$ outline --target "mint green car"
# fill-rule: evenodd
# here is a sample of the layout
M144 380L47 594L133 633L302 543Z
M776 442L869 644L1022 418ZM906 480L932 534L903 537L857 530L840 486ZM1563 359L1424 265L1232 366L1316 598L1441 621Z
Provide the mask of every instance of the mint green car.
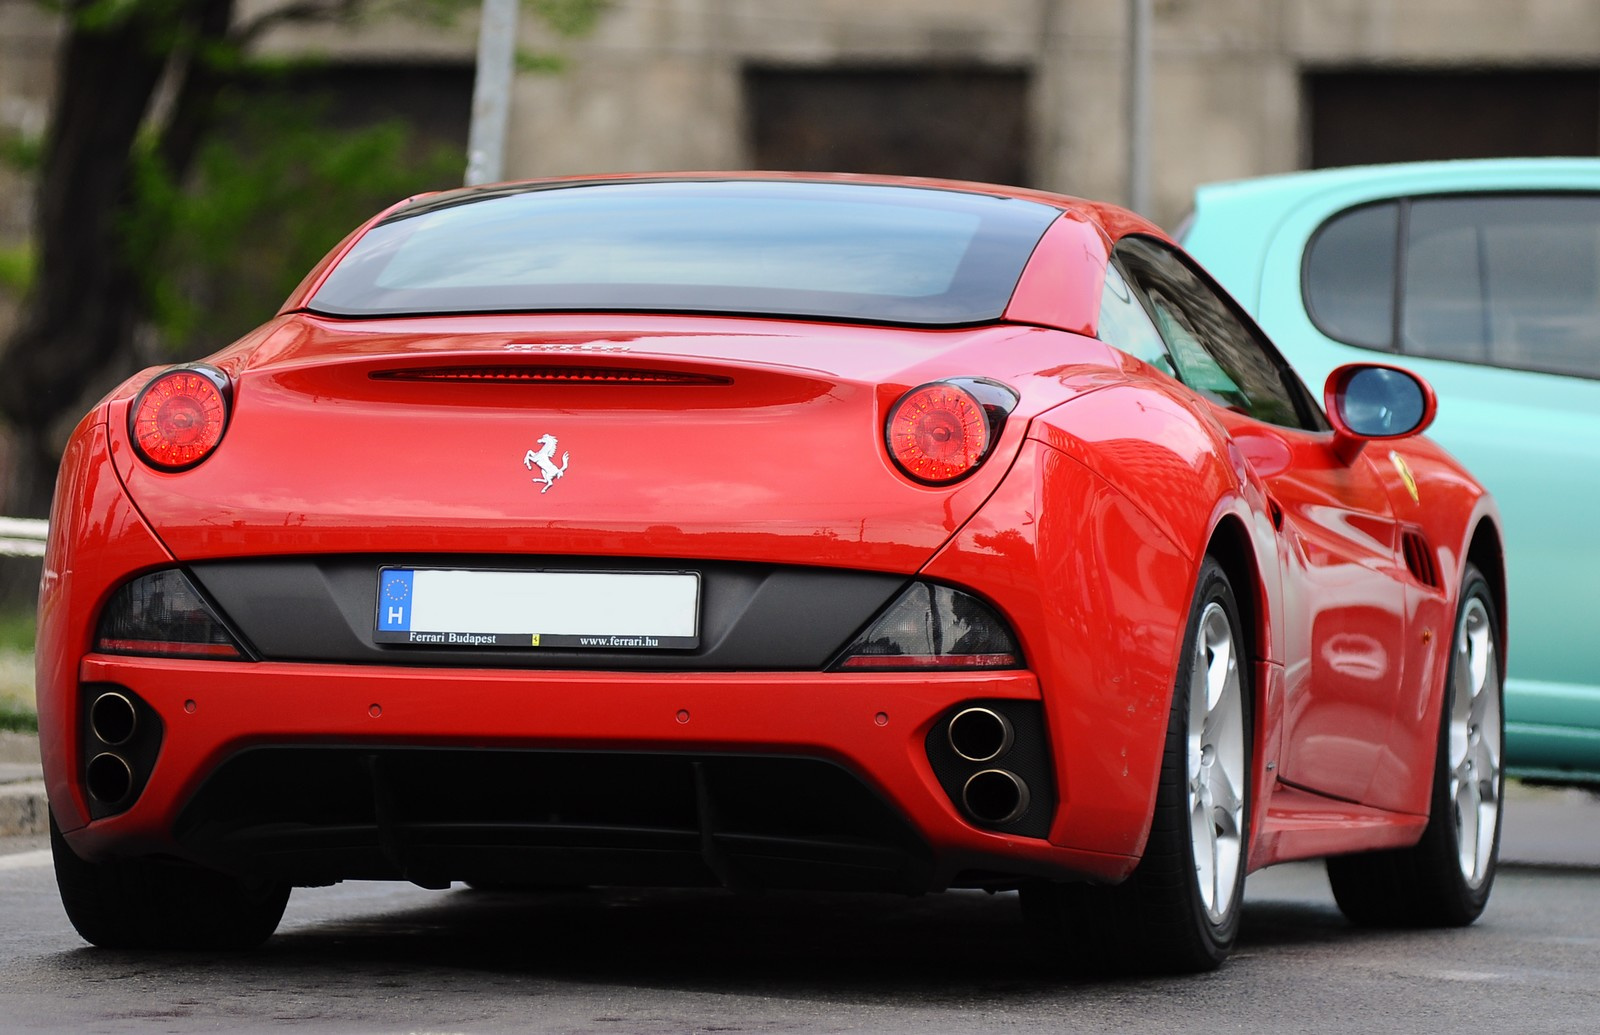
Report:
M1323 170L1202 186L1180 235L1183 244L1253 314L1308 384L1320 384L1339 364L1386 359L1414 370L1432 383L1439 397L1438 418L1428 434L1456 455L1494 494L1503 512L1509 587L1506 700L1507 772L1562 783L1600 784L1600 159L1507 159L1403 164Z

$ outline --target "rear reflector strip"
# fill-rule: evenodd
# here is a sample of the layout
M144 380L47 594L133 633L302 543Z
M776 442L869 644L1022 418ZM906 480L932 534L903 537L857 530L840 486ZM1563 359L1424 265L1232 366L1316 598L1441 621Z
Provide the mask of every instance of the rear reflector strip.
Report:
M917 670L948 669L1012 668L1019 666L1017 656L1008 652L987 654L907 655L853 655L840 662L838 668L843 669Z
M201 643L169 641L101 638L95 643L95 650L102 653L127 654L155 656L217 658L243 658L242 654L234 645L226 643Z
M690 386L725 386L733 383L731 378L716 375L654 370L594 367L481 366L466 367L421 368L375 371L370 375L373 379L386 380L440 382L551 383L564 384L612 384Z

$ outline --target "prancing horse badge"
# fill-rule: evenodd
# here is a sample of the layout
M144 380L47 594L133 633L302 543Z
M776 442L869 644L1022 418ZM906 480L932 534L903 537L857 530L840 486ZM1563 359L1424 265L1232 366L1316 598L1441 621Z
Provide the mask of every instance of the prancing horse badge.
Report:
M553 435L545 434L538 439L539 448L528 450L523 461L526 468L530 470L538 469L540 475L534 479L535 483L543 483L541 494L548 491L554 484L556 480L564 476L569 462L569 452L563 451L559 468L553 461L558 440Z
M1388 454L1391 462L1400 476L1404 485L1414 502L1420 503L1420 495L1417 482L1404 458L1398 452L1392 451Z

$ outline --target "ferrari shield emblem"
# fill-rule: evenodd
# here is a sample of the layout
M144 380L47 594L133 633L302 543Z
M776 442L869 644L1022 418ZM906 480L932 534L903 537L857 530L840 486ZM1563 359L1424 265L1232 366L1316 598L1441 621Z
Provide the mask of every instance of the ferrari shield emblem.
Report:
M538 450L531 449L526 452L523 462L528 470L538 472L534 479L535 483L542 483L541 494L548 491L559 478L563 477L567 469L570 453L563 450L559 467L553 461L558 441L553 435L545 434L538 439Z
M1419 489L1416 481L1404 458L1394 451L1390 451L1389 457L1414 502L1420 503Z

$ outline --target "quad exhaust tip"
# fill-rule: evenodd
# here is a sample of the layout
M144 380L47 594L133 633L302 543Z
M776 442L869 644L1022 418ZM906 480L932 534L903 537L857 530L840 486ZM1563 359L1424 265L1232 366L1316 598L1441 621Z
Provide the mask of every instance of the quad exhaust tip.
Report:
M86 768L85 786L90 795L98 801L107 805L115 805L124 801L131 792L133 784L133 774L128 762L119 755L109 752L102 752L91 759Z
M118 691L105 691L95 697L89 705L87 723L92 739L108 749L92 754L84 769L84 787L90 797L101 805L112 807L126 804L133 795L136 778L133 765L127 756L138 734L140 725L138 709L129 695ZM91 744L88 751L93 752L96 748Z
M108 692L102 694L93 701L89 710L89 724L94 735L103 743L111 747L121 746L129 742L135 734L138 724L137 713L131 700L122 693Z
M1027 784L1013 772L1000 769L986 769L974 774L966 781L962 791L962 804L967 813L979 822L990 825L1001 825L1015 821L1026 812L1030 799Z
M952 750L961 758L969 762L980 763L993 761L1008 752L1013 744L1014 735L1010 720L990 708L974 706L964 709L950 719L947 729L948 742Z

